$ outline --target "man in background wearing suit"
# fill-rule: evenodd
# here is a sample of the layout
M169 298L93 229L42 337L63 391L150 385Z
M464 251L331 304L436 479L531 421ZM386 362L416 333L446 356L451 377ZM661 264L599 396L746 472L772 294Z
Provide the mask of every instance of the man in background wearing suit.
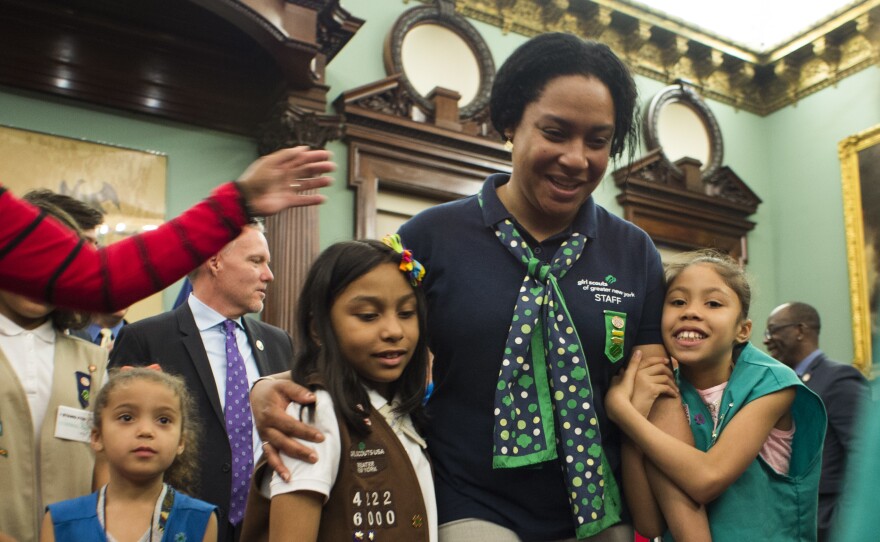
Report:
M257 378L289 369L292 356L292 340L283 330L242 316L262 310L268 284L274 279L269 266L269 249L261 228L255 225L244 228L239 236L189 275L194 289L187 302L172 311L127 325L122 328L111 353L110 366L159 364L164 371L182 376L197 405L197 420L201 423L200 448L197 488L177 488L218 506L219 541L226 542L238 541L251 472L260 448L258 435L253 427L248 395L249 388Z
M784 304L773 310L768 319L764 337L764 344L772 356L795 370L805 384L821 398L828 413L828 424L824 446L819 493L818 526L818 542L828 541L831 526L837 514L838 499L845 481L847 461L854 451L857 426L856 419L868 394L867 381L855 367L830 360L819 348L820 317L815 308L804 303L794 302Z

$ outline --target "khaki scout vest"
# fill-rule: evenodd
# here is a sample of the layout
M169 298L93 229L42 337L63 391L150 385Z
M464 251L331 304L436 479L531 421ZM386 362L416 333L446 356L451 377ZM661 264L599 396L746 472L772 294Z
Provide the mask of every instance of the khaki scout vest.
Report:
M369 415L372 431L365 439L351 435L347 426L337 411L341 440L341 455L337 478L322 512L318 538L319 542L359 541L408 542L429 541L429 536L426 509L415 470L404 447L380 413L374 409ZM262 496L258 486L268 464L262 459L255 470L249 493L241 540L259 542L268 541L270 500Z
M57 333L56 337L51 397L39 435L41 453L40 464L36 465L36 453L33 424L26 396L14 368L0 349L0 482L0 486L7 492L0 510L0 531L21 542L36 542L46 505L55 502L85 495L92 491L94 456L89 443L58 439L54 436L57 411L60 405L80 409L77 371L91 376L91 401L103 381L108 352L88 342ZM37 498L37 473L39 472L41 503Z

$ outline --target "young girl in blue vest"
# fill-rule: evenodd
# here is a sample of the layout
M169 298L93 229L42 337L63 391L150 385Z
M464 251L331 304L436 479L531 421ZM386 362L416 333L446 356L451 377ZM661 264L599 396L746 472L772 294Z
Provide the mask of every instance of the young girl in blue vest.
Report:
M315 464L282 457L292 476L287 481L259 464L253 479L242 534L242 540L303 541L375 540L407 542L436 540L437 517L433 483L424 442L416 429L423 421L422 404L425 394L428 354L424 330L425 303L420 285L424 270L394 235L380 242L371 240L340 242L326 249L314 263L303 286L296 324L298 349L292 374L294 381L308 384L317 394L313 408L291 404L287 413L313 425L326 436L324 441L314 446L319 459Z
M659 535L668 525L667 540L710 540L717 542L740 540L809 541L816 539L818 485L826 418L820 399L804 386L793 371L749 344L752 324L748 317L751 292L743 270L734 260L713 251L700 251L667 268L667 289L661 325L664 344L669 355L678 362L678 390L663 359L643 359L637 353L606 396L609 415L627 435L635 452L625 454L624 482L640 489L628 493L635 523L644 534ZM655 426L647 418L656 397L680 394L695 445L686 444Z
M100 391L95 402L93 427L91 436L92 448L105 456L109 469L109 483L93 494L48 505L41 532L41 542L75 542L84 540L106 542L140 542L217 541L217 523L214 506L179 492L173 486L187 488L192 482L191 477L197 457L196 440L192 403L182 379L162 372L156 364L147 368L125 368L114 373Z

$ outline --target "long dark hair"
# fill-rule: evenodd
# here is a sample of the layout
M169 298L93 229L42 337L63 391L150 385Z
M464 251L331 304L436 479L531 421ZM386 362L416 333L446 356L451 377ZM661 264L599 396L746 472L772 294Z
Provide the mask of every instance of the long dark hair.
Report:
M336 243L323 251L313 264L303 285L296 317L296 352L292 374L295 381L305 384L316 375L321 378L337 409L351 430L360 435L368 434L370 430L364 419L371 409L368 393L354 368L343 358L331 320L331 310L336 299L350 284L385 262L400 265L401 254L381 242L373 240L356 240ZM423 401L426 383L428 355L426 336L426 303L421 287L413 287L416 295L419 339L412 357L399 379L392 384L392 392L401 398L397 413L409 414L418 427L424 423Z

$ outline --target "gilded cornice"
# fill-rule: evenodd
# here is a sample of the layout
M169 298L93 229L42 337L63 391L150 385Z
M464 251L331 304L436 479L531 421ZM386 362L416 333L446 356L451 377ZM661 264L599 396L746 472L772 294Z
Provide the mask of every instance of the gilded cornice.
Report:
M760 115L766 115L780 109L868 67L880 64L880 0L867 0L826 21L815 28L768 52L757 52L705 32L681 22L618 0L456 0L456 11L467 17L499 27L504 31L530 36L549 31L564 31L605 42L623 56L635 73L667 83L684 78L699 87L703 96Z

